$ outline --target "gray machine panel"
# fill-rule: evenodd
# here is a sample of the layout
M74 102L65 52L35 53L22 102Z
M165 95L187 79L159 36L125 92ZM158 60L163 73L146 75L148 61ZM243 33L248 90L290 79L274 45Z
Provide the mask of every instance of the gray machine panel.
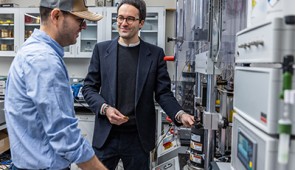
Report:
M295 140L291 141L290 155L289 158L289 164L284 167L277 162L278 146L278 138L269 135L260 130L254 126L238 114L235 114L234 116L232 136L233 136L232 143L232 156L231 154L232 159L231 164L234 170L249 170L247 166L252 166L252 170L276 170L286 168L286 170L294 169L295 165L295 149ZM242 136L244 139L238 138ZM247 145L244 147L241 145ZM248 157L248 159L245 158Z
M159 165L152 169L155 170L180 170L178 161L178 157L177 156L173 158L168 160L169 161L163 162L163 163Z
M0 101L0 125L5 124L5 120L4 109L4 101Z
M280 119L283 112L283 101L279 99L279 95L281 91L282 87L282 69L266 68L244 67L235 67L235 76L234 81L235 87L234 108L240 115L265 132L271 134L277 134L278 126L278 120ZM295 115L291 114L291 119L294 125L295 123ZM291 108L291 113L295 113L295 108L294 104ZM293 126L292 130L292 134L295 134L295 126ZM295 88L294 85L295 76L293 76L293 88Z
M238 33L237 32L236 54L236 63L279 63L283 61L282 59L285 55L294 54L295 52L295 25L285 25L283 18L277 18L269 22L250 28L248 28Z
M153 168L153 170L189 170L189 168L190 168L188 164L189 160L189 154L187 153L181 154L183 153L179 153L178 156L172 158L160 164Z
M176 138L176 139L172 141L172 147L168 149L165 150L162 144L163 141L160 143L157 151L158 153L157 164L161 164L166 161L173 158L174 157L178 156L179 153L186 153L188 149L188 147L186 146L181 146L178 138Z

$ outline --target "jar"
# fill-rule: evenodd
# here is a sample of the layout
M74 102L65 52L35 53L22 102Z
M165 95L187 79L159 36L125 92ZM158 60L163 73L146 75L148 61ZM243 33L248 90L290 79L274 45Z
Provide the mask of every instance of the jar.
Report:
M1 44L1 50L3 51L7 51L7 44Z
M14 34L13 30L9 29L8 32L8 37L13 38L13 32Z
M28 39L30 37L33 32L34 31L30 30L28 32Z
M6 29L2 29L1 36L3 38L7 38L8 36L8 30Z
M8 46L7 44L7 50L10 51L14 51L14 45L13 44L9 44Z
M36 24L40 24L40 18L39 15L36 19Z

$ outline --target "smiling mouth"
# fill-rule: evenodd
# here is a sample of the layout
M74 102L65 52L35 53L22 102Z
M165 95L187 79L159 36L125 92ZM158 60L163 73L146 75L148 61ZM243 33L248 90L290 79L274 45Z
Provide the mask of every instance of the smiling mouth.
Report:
M131 30L121 29L121 33L129 33L130 31Z

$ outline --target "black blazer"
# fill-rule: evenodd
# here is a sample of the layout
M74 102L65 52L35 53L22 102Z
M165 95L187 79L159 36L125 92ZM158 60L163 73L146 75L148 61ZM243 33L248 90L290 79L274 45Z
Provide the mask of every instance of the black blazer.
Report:
M135 105L135 112L137 128L142 145L146 152L151 151L155 146L156 113L155 111L154 98L162 108L177 125L181 125L175 121L175 116L178 111L182 109L174 97L171 91L171 81L168 74L166 62L163 60L164 54L162 49L154 45L145 42L141 40L140 45L138 65L136 80ZM82 92L86 101L89 105L91 109L96 115L93 142L93 146L99 148L103 146L108 136L112 126L106 116L100 115L100 110L103 103L106 103L114 107L116 106L117 64L117 57L118 37L112 40L99 43L95 45L87 75L84 82L84 86Z

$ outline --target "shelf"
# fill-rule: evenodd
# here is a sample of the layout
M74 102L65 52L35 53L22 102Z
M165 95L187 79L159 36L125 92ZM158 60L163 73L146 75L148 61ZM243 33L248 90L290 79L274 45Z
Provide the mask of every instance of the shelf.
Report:
M146 21L149 20L158 20L158 17L146 17L145 21L146 19Z
M0 40L14 40L14 38L0 38Z
M14 26L14 24L0 24L0 26Z
M40 24L25 24L25 26L40 26Z
M141 30L141 33L158 33L158 30Z
M92 27L96 27L98 25L96 24L88 24L87 22L87 28L88 26Z
M81 38L81 41L97 41L97 38Z

